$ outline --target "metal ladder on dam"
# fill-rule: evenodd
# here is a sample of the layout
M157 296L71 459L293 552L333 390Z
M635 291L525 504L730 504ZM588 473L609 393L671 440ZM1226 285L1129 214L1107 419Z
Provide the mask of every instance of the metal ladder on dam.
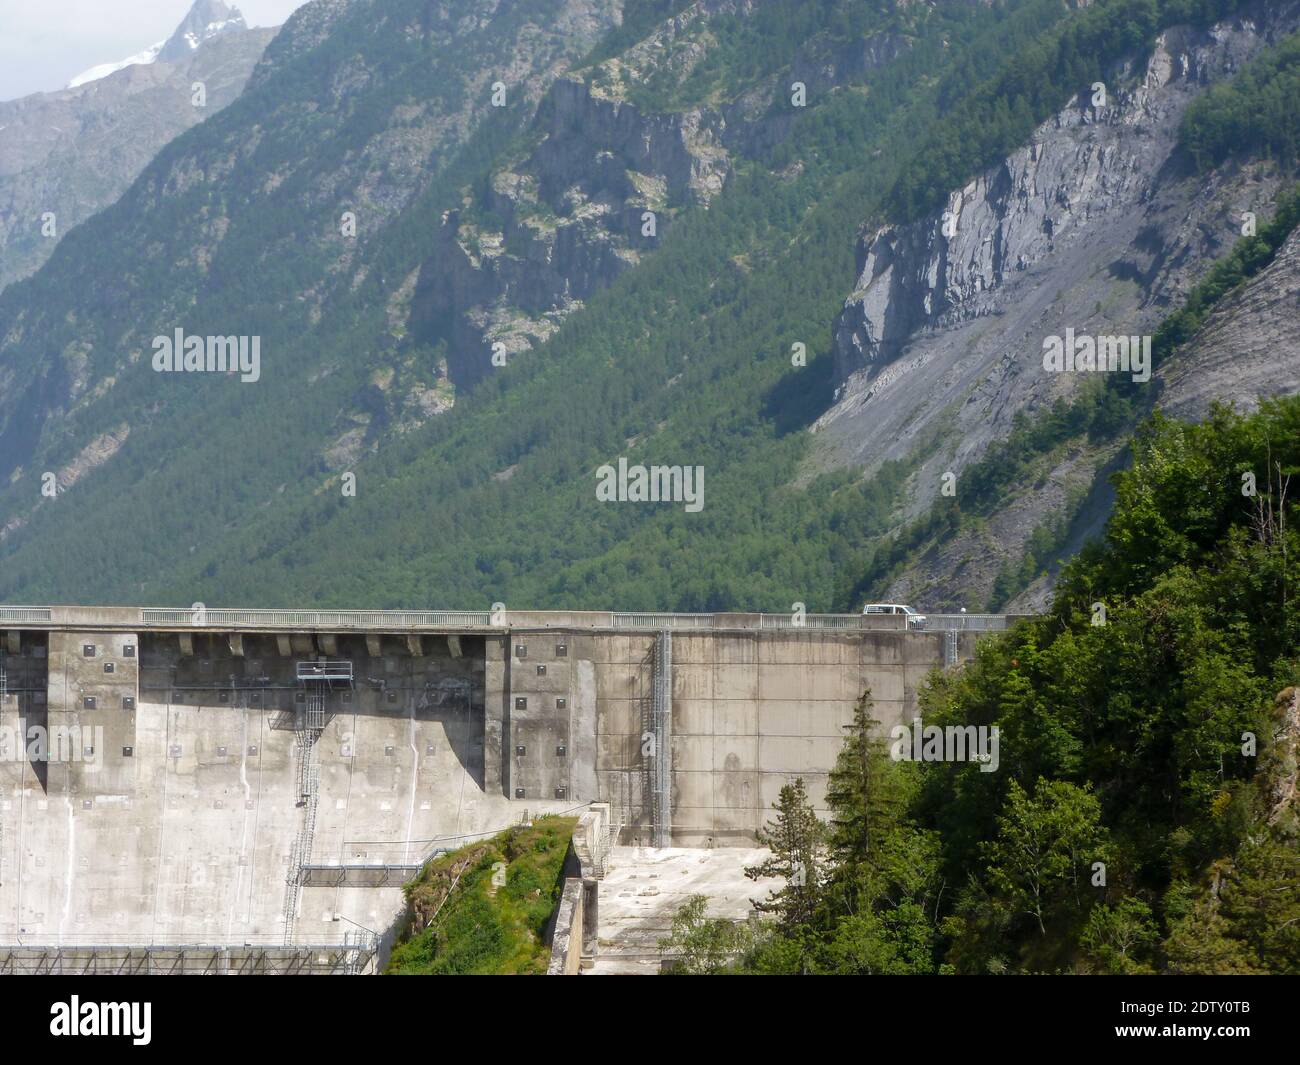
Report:
M658 633L652 657L651 694L643 727L653 738L652 753L647 760L647 776L646 789L649 799L652 846L659 848L668 846L671 834L671 727L672 705L672 632L664 628Z
M284 941L287 946L293 942L298 906L306 868L311 862L319 800L320 767L316 757L316 744L325 726L325 698L333 678L303 670L306 663L299 663L298 680L305 685L305 698L295 715L297 774L299 801L304 813L291 849L287 874L283 912L284 922ZM348 666L349 682L351 670L349 662Z
M7 696L7 675L6 660L7 656L5 651L0 650L0 709L2 709ZM3 861L5 852L4 843L3 823L0 821L0 884L4 884L4 874Z

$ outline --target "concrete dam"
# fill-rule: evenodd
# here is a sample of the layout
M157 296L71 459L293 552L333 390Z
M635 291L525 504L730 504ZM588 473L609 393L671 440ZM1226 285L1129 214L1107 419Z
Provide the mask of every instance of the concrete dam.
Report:
M751 845L782 785L801 775L818 804L858 696L869 686L883 727L912 719L918 689L930 671L970 659L980 632L1006 628L1004 615L932 616L920 631L901 616L714 614L217 610L0 606L0 972L102 971L357 972L372 967L403 915L402 885L430 857L538 814L606 803L614 841L649 846L715 847Z

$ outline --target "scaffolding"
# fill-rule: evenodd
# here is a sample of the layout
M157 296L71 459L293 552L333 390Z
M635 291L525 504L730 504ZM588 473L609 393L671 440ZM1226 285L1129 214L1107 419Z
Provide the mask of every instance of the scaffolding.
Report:
M337 686L349 688L353 685L353 663L349 660L331 660L321 659L296 662L296 678L301 683L323 684L330 687Z

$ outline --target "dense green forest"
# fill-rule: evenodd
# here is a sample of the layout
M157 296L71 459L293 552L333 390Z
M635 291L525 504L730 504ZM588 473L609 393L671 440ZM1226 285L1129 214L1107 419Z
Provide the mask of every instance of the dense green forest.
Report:
M1255 152L1271 153L1283 166L1295 166L1300 150L1300 34L1290 36L1256 57L1232 80L1212 87L1189 106L1180 131L1181 142L1201 167L1212 165L1232 156Z
M0 324L24 320L24 291L59 304L58 293L76 293L75 310L42 334L15 328L34 367L46 355L92 339L96 359L121 348L121 321L137 319L132 344L177 301L194 300L194 332L237 315L276 349L257 388L235 391L216 381L160 392L141 364L123 366L112 404L89 399L70 416L89 435L129 421L133 431L112 463L51 505L25 514L42 469L72 460L72 452L29 457L0 493L0 506L26 520L0 544L0 599L344 605L480 607L497 599L515 607L786 610L797 599L815 610L852 608L877 571L881 537L895 527L916 455L865 480L846 472L806 479L809 423L831 402L830 325L854 276L852 233L920 207L1013 147L1026 130L1086 89L1101 49L1148 47L1161 27L1183 20L1206 23L1237 4L1107 0L1077 11L1054 0L912 9L838 2L797 5L799 24L813 51L873 29L907 34L911 48L858 85L816 96L765 155L737 158L725 192L710 207L684 209L655 252L593 299L545 345L473 389L458 394L455 409L356 462L357 497L343 498L319 451L337 432L337 413L365 394L376 367L433 361L427 338L394 335L384 310L393 290L432 250L437 218L515 149L526 115L504 108L439 158L423 192L378 238L357 248L351 272L362 280L325 286L317 324L300 298L327 249L310 241L303 256L271 254L333 219L344 203L319 204L296 172L269 198L258 193L256 167L237 171L232 189L198 184L160 220L147 213L169 164L191 153L217 157L278 94L303 104L321 89L313 62L285 63L244 99L173 144L121 203L69 237L44 272L0 299ZM431 89L437 70L465 73L465 55L423 53L413 44L388 54L383 24L348 30L394 77L390 89L339 121L288 116L258 147L256 163L280 165L296 151L346 157L381 108ZM606 507L594 498L592 471L625 453L632 462L704 465L707 505L698 515L670 506ZM791 63L795 35L761 17L723 41L700 93L725 101L748 88L750 52ZM176 227L178 248L219 204L236 214L207 284L172 267L183 253L159 256L154 226ZM97 299L108 246L117 287ZM791 342L808 344L808 366L790 365Z
M979 763L899 761L871 721L870 693L865 694L828 786L829 826L814 818L801 782L784 789L768 836L774 858L758 871L786 881L764 907L772 918L762 930L706 919L699 908L683 911L666 946L689 971L868 973L1300 973L1300 813L1293 785L1300 751L1300 512L1291 478L1300 471L1300 399L1287 398L1248 416L1221 409L1200 426L1153 416L1136 436L1133 467L1117 476L1117 503L1103 538L1066 566L1052 612L982 643L972 664L958 673L936 673L918 697L924 725L999 728L998 770L984 773Z

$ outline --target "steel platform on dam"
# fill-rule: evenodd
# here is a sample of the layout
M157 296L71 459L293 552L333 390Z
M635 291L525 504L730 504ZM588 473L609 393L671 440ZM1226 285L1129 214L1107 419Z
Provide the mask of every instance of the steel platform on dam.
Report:
M430 856L536 815L608 802L617 840L630 845L741 846L750 844L783 783L802 775L818 803L857 697L870 686L882 726L909 719L927 674L971 657L979 633L1004 628L1012 619L997 615L931 616L924 630L885 615L639 614L603 612L235 610L194 608L0 607L0 959L25 972L77 965L174 966L173 971L352 971L383 962L383 944L402 916L401 883ZM359 963L355 935L373 936L375 951ZM32 748L33 728L47 749Z

